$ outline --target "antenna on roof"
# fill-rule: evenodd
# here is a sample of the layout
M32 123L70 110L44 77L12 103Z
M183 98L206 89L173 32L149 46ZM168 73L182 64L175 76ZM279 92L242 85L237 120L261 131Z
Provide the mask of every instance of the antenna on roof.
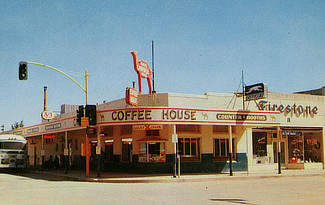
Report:
M154 42L152 39L152 79L153 89L153 93L156 93L155 86L155 76L154 61Z

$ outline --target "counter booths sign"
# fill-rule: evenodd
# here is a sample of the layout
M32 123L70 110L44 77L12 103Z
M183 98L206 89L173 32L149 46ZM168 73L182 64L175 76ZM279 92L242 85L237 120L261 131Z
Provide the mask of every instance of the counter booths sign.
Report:
M163 108L134 108L130 109L120 109L112 110L100 111L102 121L98 124L132 124L144 124L174 124L178 123L183 124L207 124L205 123L214 124L245 124L249 125L253 124L260 125L279 125L277 118L278 112L258 112L240 111L206 110L201 109Z

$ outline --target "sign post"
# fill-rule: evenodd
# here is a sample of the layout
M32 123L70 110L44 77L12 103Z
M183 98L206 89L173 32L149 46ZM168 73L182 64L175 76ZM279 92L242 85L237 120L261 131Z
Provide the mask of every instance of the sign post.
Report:
M229 166L230 172L230 176L233 176L232 165L232 156L233 158L232 154L233 156L232 143L232 126L230 125L228 126L229 138L229 146L228 144L229 148L229 163L230 161Z
M177 151L178 135L176 133L176 125L173 125L173 130L174 128L172 136L172 141L174 144L175 155L174 162L174 176L172 177L176 178L177 174L177 162L178 160L178 177L180 177L180 160L181 159L177 160L178 158L177 155L178 155Z
M278 174L281 174L281 142L282 138L281 134L282 135L280 127L277 127L278 144Z

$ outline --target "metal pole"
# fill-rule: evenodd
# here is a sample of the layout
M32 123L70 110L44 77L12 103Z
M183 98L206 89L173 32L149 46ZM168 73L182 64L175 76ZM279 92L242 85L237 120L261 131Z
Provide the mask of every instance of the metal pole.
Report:
M175 156L174 157L174 176L172 177L176 178L177 174L177 143L174 143Z
M174 161L174 176L172 177L176 178L177 174L177 144L178 143L174 142L174 148L175 152ZM174 123L173 128L173 132L175 136L176 134L176 126Z
M85 87L86 101L86 105L88 105L88 70L86 70L85 73Z
M155 92L155 76L154 61L154 41L152 41L152 76L153 90L154 94Z
M233 176L232 163L232 151L233 153L232 146L232 126L230 125L228 126L229 136L229 163L230 161L229 165L230 171L230 176Z
M282 139L281 135L281 131L280 127L277 127L278 143L278 174L281 174L281 137Z
M97 148L96 152L98 161L96 162L98 162L97 167L97 177L101 177L101 142L100 137L101 127L98 127L97 132Z
M28 62L26 63L36 65L51 69L62 74L67 77L67 78L71 80L79 87L85 92L86 92L85 88L82 87L77 81L67 74L60 70L51 66L35 62Z
M245 110L245 91L244 76L244 70L242 70L242 85L243 93L243 97L242 102L243 100L243 104L242 107L243 105L243 110Z
M68 143L68 134L66 130L65 135L65 142L64 157L65 173L66 174L68 173L69 167L69 159L67 158L69 158L68 154L69 156Z
M89 140L88 135L86 132L85 138L86 150L85 148L86 154L86 176L88 177L90 176L89 171L89 167L90 167L89 163L89 159L90 155L89 157L90 152L89 147ZM86 105L88 105L88 70L86 70L85 73L85 87L86 101ZM84 116L86 116L85 114L84 112ZM85 108L84 111L85 113Z
M180 158L180 154L178 152L177 154L178 158L177 156L178 164L178 178L180 178L181 169L180 168L181 162Z
M46 169L45 168L45 158L44 154L45 156L44 145L44 136L42 133L42 148L41 152L42 162L42 170Z
M47 86L44 86L44 111L47 111Z

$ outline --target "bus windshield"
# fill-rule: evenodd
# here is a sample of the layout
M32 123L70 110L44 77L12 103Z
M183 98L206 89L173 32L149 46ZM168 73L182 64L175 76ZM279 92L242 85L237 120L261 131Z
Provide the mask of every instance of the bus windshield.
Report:
M16 150L20 150L24 149L25 145L24 143L18 142L0 142L0 149Z

